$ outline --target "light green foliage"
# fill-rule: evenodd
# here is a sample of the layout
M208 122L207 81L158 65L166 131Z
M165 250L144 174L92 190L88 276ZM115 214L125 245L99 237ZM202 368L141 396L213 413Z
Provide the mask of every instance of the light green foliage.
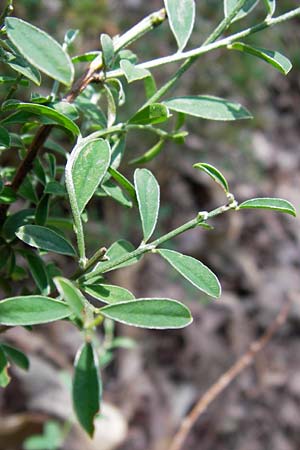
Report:
M228 47L231 49L238 50L249 54L257 57L265 61L271 65L285 75L287 75L292 68L292 64L289 59L280 53L279 52L255 47L239 42L235 42Z
M177 42L179 52L182 51L185 47L193 30L195 19L195 0L165 0L165 5L168 16L171 29Z
M62 254L71 256L75 256L76 252L72 246L67 240L57 233L51 229L46 227L35 225L25 225L20 227L16 233L16 236L21 240L29 245L40 249Z
M169 99L163 103L171 110L197 117L210 120L230 121L235 120L252 118L250 112L239 104L228 101L217 97L209 96L189 96L185 97L181 97Z
M157 222L160 203L160 191L159 186L154 176L149 170L145 169L137 169L134 174L135 186L139 209L142 224L143 232L143 241L147 242L152 235L154 231Z
M143 165L159 156L166 143L183 145L188 132L185 128L186 116L192 116L195 124L200 126L202 119L225 122L252 118L250 112L239 103L214 96L215 86L211 82L211 92L198 95L173 93L174 86L200 56L213 51L239 50L241 59L247 54L263 60L286 75L292 67L291 62L279 52L253 46L247 39L253 34L300 15L300 7L274 18L276 0L265 0L260 2L263 21L242 29L243 21L238 22L232 32L232 23L248 15L259 2L255 0L224 0L225 16L203 43L190 50L185 49L195 25L195 0L165 0L163 9L149 15L126 32L113 37L103 34L97 38L98 48L71 57L78 30L67 30L62 46L45 32L21 19L9 16L12 12L9 7L1 11L0 56L1 70L0 151L10 163L0 169L0 278L10 297L0 301L0 328L38 325L66 319L80 333L82 344L75 357L72 390L74 410L79 423L89 435L93 437L95 416L101 413L102 382L99 367L103 368L113 360L115 348L134 348L132 340L115 335L115 322L144 328L165 330L185 327L192 323L192 316L185 303L166 298L137 298L124 287L112 285L109 273L138 263L146 253L151 258L155 253L193 285L197 296L221 297L221 288L218 278L206 265L189 255L164 248L165 243L192 229L201 233L202 229L213 230L213 218L228 211L241 214L243 209L264 209L296 215L295 208L286 200L274 198L248 199L239 205L224 176L219 169L205 162L195 163L194 167L207 175L224 190L224 204L210 211L196 211L193 218L161 236L157 225L160 203L160 187L154 173L142 167L134 171L130 165L126 171L124 155L131 150L133 139L127 139L128 134L135 133L134 150L139 156L130 162ZM88 221L96 217L103 197L119 203L116 208L132 207L129 224L136 233L132 242L142 242L137 247L120 236L109 246L105 216L92 229ZM144 55L136 55L127 47L166 21L169 25L178 45L175 53L145 61ZM51 420L45 424L43 434L30 437L25 443L25 450L57 450L63 446L64 430ZM9 365L16 365L25 370L29 368L29 359L20 350L0 342L0 386L5 387L10 382ZM162 86L157 86L151 70L182 61L181 65ZM154 145L147 151L142 150L140 132L152 134ZM134 82L143 87L144 99L139 105ZM42 82L41 73L55 80L52 89L48 88L48 80L36 91ZM122 214L116 209L116 225L124 223ZM130 98L129 114L120 108ZM89 236L91 229L96 230L97 238ZM64 136L77 141L70 145ZM202 65L214 60L202 58ZM130 223L140 215L140 223ZM222 1L217 15L222 16ZM101 326L103 334L96 333Z
M35 295L29 296L21 296L8 298L0 302L0 324L9 326L24 325L32 325L51 322L68 317L71 313L71 311L65 303L47 297Z
M167 261L185 278L189 281L197 288L203 292L211 296L216 298L220 297L221 293L221 287L219 282L217 278L213 272L207 267L202 263L194 258L179 253L171 250L163 249L159 249L158 253Z
M285 213L289 214L295 217L296 215L296 211L294 207L291 203L286 200L281 199L277 198L258 198L254 199L251 199L244 202L239 205L238 209L267 209Z
M14 17L10 17L5 20L6 29L8 36L11 41L17 48L24 58L35 67L52 78L64 84L69 85L72 83L74 76L74 69L69 57L59 44L50 36L48 34L34 26L20 19Z
M175 300L167 299L152 299L142 299L132 300L128 302L123 302L103 307L100 311L104 316L125 324L133 326L154 329L171 329L182 328L187 326L192 322L192 318L189 309L181 303Z

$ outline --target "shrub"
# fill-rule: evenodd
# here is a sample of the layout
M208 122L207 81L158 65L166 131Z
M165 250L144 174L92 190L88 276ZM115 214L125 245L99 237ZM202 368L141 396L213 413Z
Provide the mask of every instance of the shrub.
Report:
M148 16L124 34L112 38L104 33L100 37L100 49L71 57L72 44L78 34L77 30L68 30L62 45L42 30L12 15L12 1L8 2L1 16L1 34L0 59L6 73L0 76L0 84L6 88L1 108L0 145L3 154L13 148L19 152L16 166L1 167L0 196L1 253L0 264L4 288L9 296L0 302L1 333L9 327L36 325L61 320L70 321L81 333L83 343L75 359L73 383L73 405L79 422L89 435L93 436L95 415L100 411L102 390L99 366L99 343L95 338L97 328L112 321L153 329L183 328L192 322L191 312L182 302L167 298L135 298L132 293L121 287L107 284L106 273L138 262L147 253L156 253L199 290L214 298L221 297L221 287L216 275L200 261L163 247L167 241L193 228L211 229L210 219L228 211L263 208L295 216L295 209L288 201L276 198L254 198L239 204L222 173L216 168L204 162L195 163L194 168L208 176L224 191L224 205L210 211L199 211L190 221L162 236L151 240L158 219L160 203L160 187L153 173L145 168L136 168L131 182L118 170L126 148L126 136L133 130L147 130L157 137L157 143L148 151L133 161L134 165L143 166L160 154L166 141L175 141L183 144L187 133L183 127L187 116L211 120L228 121L250 119L252 114L244 107L231 101L209 95L185 96L168 98L167 93L201 55L217 49L242 52L262 59L286 76L292 66L287 58L275 50L256 48L246 39L253 34L299 15L300 7L274 18L276 0L224 0L225 17L201 46L185 52L195 21L195 0L165 0L165 8ZM101 246L92 256L86 249L85 223L88 219L89 201L95 196L106 196L128 208L138 208L141 222L141 243L137 248L121 238L107 249ZM179 47L175 54L140 63L128 46L167 20ZM122 122L118 121L118 109L126 100L123 85L143 80L146 100L132 115ZM10 382L8 370L9 364L15 364L26 370L29 365L28 358L19 350L2 342L0 346L0 383L3 388ZM249 28L221 37L233 23L250 13L257 6L265 9L265 20ZM150 69L181 60L183 64L159 90ZM30 87L41 85L41 72L54 81L52 91L46 95L36 94ZM53 257L57 253L78 266L73 275L68 277ZM74 145L69 155L59 141L62 132ZM80 71L81 63L87 63L87 69L74 81ZM123 344L120 339L111 342L112 348ZM69 217L64 217L67 205L70 211Z

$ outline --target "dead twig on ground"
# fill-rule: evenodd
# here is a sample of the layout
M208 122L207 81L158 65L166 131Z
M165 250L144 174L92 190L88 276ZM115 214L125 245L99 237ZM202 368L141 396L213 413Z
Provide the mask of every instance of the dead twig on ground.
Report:
M292 300L289 300L282 308L273 322L262 336L251 344L247 352L237 360L235 364L218 379L205 393L199 400L193 408L183 420L177 432L174 437L168 450L181 450L188 435L198 419L207 409L214 400L236 379L238 375L254 362L256 355L264 349L279 329L283 326L287 319L291 308Z

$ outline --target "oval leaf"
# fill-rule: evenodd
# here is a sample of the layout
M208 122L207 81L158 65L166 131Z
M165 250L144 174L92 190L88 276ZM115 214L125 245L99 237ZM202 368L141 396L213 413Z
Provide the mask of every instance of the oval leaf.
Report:
M239 104L231 102L221 98L210 96L188 96L184 97L173 98L163 102L170 109L178 112L187 114L205 119L212 120L228 121L252 118L250 112Z
M37 287L42 295L49 295L51 289L47 271L46 266L42 258L37 255L33 253L25 252L24 256L27 260L29 266L30 272L34 280Z
M145 169L136 169L134 176L134 180L139 209L142 224L144 240L142 241L147 242L153 233L157 222L160 202L160 191L158 183L155 177L149 170Z
M164 249L158 249L157 252L167 261L185 278L190 282L197 288L208 295L216 298L220 297L221 293L221 287L219 282L215 274L206 266L195 258L181 254L175 251Z
M238 20L244 17L250 13L256 6L258 4L259 0L246 0L244 4L244 5L239 12L235 17L233 20L234 21ZM227 17L232 13L234 8L236 7L239 0L224 0L224 11L225 17Z
M15 233L19 227L26 224L34 219L34 209L25 209L17 212L13 214L9 215L4 223L2 230L2 234L7 240L11 240L15 238Z
M61 302L48 297L35 295L25 296L13 297L0 301L0 324L8 326L14 326L21 325L23 326L41 324L51 322L68 317L71 313L71 311L66 303Z
M80 131L77 125L70 119L65 115L59 112L54 109L44 105L31 103L11 103L2 108L5 110L12 109L16 109L20 111L24 111L33 114L37 116L45 117L51 120L51 123L56 124L68 130L75 136L80 135Z
M0 127L0 148L2 148L6 149L10 147L10 143L11 141L10 136L8 132L4 127Z
M136 67L128 60L121 60L120 62L120 66L123 71L128 83L135 82L133 81L141 80L151 75L149 71L146 69Z
M28 370L30 365L28 357L21 351L18 349L7 344L1 344L1 346L5 353L11 361L19 367L26 371Z
M54 278L54 282L61 296L66 302L74 313L79 319L82 319L82 315L85 305L85 300L80 291L74 286L72 282L65 278L61 277Z
M265 61L271 65L285 75L289 73L292 68L292 64L290 60L279 52L255 47L245 44L241 42L236 42L227 47L230 49L232 49L247 53L257 57Z
M168 109L164 104L154 103L147 106L139 111L129 120L128 124L138 124L143 125L160 123L166 121L170 117Z
M49 228L36 225L25 225L20 227L16 233L17 237L24 242L33 247L53 252L72 256L76 256L75 250L71 244L64 238L51 229Z
M10 54L9 61L8 59L7 63L12 69L28 78L28 79L32 81L37 85L39 86L41 83L41 77L40 72L20 55Z
M164 0L170 27L177 42L178 48L180 52L184 49L188 41L193 30L195 19L195 0Z
M97 139L81 144L80 142L73 150L66 166L66 184L71 203L76 202L79 212L82 213L86 205L93 195L106 173L110 162L110 148L108 142L102 139Z
M116 321L130 325L144 328L155 329L173 329L186 327L188 325L192 322L191 314L188 308L178 301L169 299L139 299L131 301L119 303L101 308L101 314Z
M57 41L56 41L46 33L33 25L15 17L7 17L5 22L7 34L9 38L17 48L22 55L24 57L34 66L52 78L66 85L70 85L73 81L74 75L74 70L73 65L69 57Z
M79 422L86 432L92 437L94 433L94 419L100 408L101 384L100 375L96 356L91 343L85 343L78 352L75 361L75 369L72 390L73 403L75 412Z
M226 194L229 192L229 187L227 181L221 172L213 166L209 164L205 163L198 163L193 166L193 167L202 171L209 175L212 179L222 187Z
M117 286L105 284L99 285L95 285L91 284L83 287L83 290L92 297L105 303L111 304L116 303L133 300L135 299L134 295L131 292L124 288Z
M289 214L296 217L296 211L293 205L289 201L278 198L255 198L246 201L239 205L237 209L267 209L285 213Z

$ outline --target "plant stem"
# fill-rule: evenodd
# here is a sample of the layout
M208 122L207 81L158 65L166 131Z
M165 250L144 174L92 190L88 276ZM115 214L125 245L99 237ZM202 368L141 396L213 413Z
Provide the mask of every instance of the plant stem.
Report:
M52 124L41 127L37 132L36 136L29 148L25 157L21 162L17 170L13 181L11 187L16 192L32 168L32 164L53 128ZM163 23L166 18L166 13L164 9L158 11L149 15L131 29L118 38L115 49L117 51L127 46L148 32L151 31L162 23ZM76 98L94 79L96 72L100 70L102 66L98 67L92 62L84 74L74 84L69 92L65 95L64 100L68 102L72 103ZM9 206L4 204L0 206L0 229L4 222ZM12 0L8 0L6 7L0 16L0 21L5 19L5 16L11 13L12 9ZM108 130L102 130L103 134L99 131L97 136L106 135Z
M182 60L186 60L185 62L167 84L160 89L152 98L148 100L147 105L156 101L164 95L175 83L199 56L213 50L228 46L231 43L242 38L245 38L253 34L280 23L300 15L300 7L299 7L276 18L269 18L257 25L248 28L220 40L203 45L195 49L189 51L177 53L169 56L156 59L139 64L135 67L145 69L149 69L161 66L167 64L177 62ZM117 78L123 75L123 71L119 69L107 73L106 78Z
M86 280L96 277L95 276L111 270L133 258L138 257L145 253L153 251L158 247L167 241L187 231L196 227L203 222L205 222L209 219L221 214L231 209L236 209L237 205L236 202L232 202L231 204L222 206L215 209L210 212L200 213L193 219L187 222L181 226L173 230L159 238L145 245L142 245L135 250L113 261L106 263L104 271L101 267L91 272L87 273L87 268L82 269L78 274L77 272L77 278L82 277Z

